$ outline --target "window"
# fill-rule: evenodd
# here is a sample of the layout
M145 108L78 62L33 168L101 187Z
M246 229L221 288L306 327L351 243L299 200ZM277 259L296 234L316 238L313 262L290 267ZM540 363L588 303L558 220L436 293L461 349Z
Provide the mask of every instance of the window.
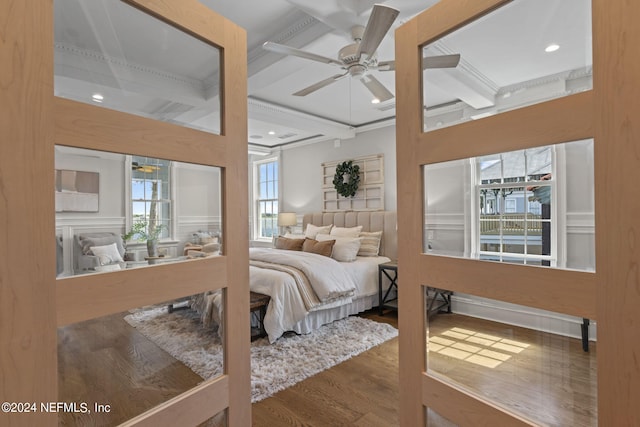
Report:
M478 203L473 204L478 207L478 230L476 234L475 249L480 259L537 265L550 265L556 258L551 240L551 231L552 223L555 219L552 214L554 201L555 181L552 171L554 154L553 146L536 148L481 157L477 158L475 164L477 197Z
M131 165L131 210L132 226L138 223L144 223L144 230L147 235L154 235L154 229L159 229L159 238L168 238L171 234L171 202L170 161L140 156L132 156ZM140 236L134 236L133 240L140 239Z
M256 187L254 191L256 203L255 220L256 226L256 239L269 239L278 234L277 218L278 216L278 199L279 195L278 188L278 163L277 159L270 159L255 163L255 169L254 176Z

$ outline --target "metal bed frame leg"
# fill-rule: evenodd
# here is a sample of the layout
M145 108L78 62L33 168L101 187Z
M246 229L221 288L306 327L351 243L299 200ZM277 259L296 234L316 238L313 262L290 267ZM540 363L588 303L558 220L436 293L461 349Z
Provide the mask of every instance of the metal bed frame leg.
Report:
M589 328L590 320L586 318L583 318L583 322L581 326L582 338L582 345L583 351L588 352L589 352Z

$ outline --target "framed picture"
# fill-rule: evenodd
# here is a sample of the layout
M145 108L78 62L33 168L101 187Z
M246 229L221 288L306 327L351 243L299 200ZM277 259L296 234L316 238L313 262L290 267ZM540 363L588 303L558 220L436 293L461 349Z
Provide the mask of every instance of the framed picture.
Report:
M55 208L56 212L99 212L99 173L93 172L66 170L61 170L55 169Z

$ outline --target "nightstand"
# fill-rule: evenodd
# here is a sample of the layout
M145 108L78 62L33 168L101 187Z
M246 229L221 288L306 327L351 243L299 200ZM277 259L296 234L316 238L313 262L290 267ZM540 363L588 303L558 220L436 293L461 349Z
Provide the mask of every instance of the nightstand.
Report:
M378 279L379 307L379 315L382 316L385 309L389 309L398 310L398 267L397 262L387 262L378 265L379 275ZM431 287L427 287L427 294L426 309L428 317L436 313L451 313L451 300L452 292L445 290ZM385 292L383 289L383 275L389 279L390 283L389 287Z
M398 269L397 262L387 262L378 265L378 275L379 311L379 315L382 316L385 308L392 309L397 311L398 307ZM390 281L390 284L386 291L383 290L383 275L387 277Z
M445 290L431 287L427 287L427 315L430 316L437 313L451 313L451 301L452 291Z

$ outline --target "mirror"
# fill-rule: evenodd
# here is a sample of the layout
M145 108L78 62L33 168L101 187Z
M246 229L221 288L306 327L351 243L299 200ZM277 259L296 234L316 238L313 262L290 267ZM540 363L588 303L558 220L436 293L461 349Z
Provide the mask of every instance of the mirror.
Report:
M535 425L574 426L597 426L597 344L593 342L596 330L594 322L568 315L466 294L448 292L452 309L429 312L427 322L426 352L427 372L470 393L480 396L509 411L532 421ZM424 287L426 305L435 300L438 304L446 290Z
M84 1L76 0L54 0L54 92L56 96L205 131L220 135L221 118L220 53L218 48L193 37L119 0Z
M209 292L149 306L139 307L120 313L104 316L58 328L58 390L59 402L77 402L78 411L60 411L58 418L59 425L74 426L84 425L103 426L117 426L193 388L207 379L215 378L224 374L225 356L225 343L221 336L219 324L204 324L198 312L185 305L195 300L194 305L207 303L203 300L217 294ZM219 310L223 312L225 298L221 296ZM224 421L224 414L214 418L219 421Z
M423 131L428 131L492 115L592 89L591 0L546 0L543 8L537 1L523 0L511 2L424 47L423 54ZM536 34L521 42L520 34ZM459 61L450 61L448 55L460 55Z
M594 161L593 140L585 140L429 165L423 167L424 181L425 223L424 250L428 253L458 257L591 271L595 271Z
M98 197L98 211L56 211L56 224L58 263L57 278L76 275L115 271L218 255L223 251L220 168L145 157L60 146L56 146L55 157L56 169L73 171L97 178L98 193L89 194ZM83 188L66 188L64 195L84 198Z

